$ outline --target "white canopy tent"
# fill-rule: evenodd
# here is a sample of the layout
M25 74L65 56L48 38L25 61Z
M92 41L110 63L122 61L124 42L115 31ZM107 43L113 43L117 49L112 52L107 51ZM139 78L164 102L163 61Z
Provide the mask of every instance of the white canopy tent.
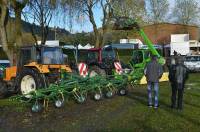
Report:
M63 48L66 49L74 49L76 48L72 45L64 45Z
M92 46L88 43L87 45L83 46L80 44L78 45L78 49L87 49L94 48L94 46Z
M92 46L88 43L87 45L83 46L80 44L78 45L78 49L90 49L95 47L93 46ZM63 47L63 48L68 49L75 49L77 48L73 45L66 45L64 46Z

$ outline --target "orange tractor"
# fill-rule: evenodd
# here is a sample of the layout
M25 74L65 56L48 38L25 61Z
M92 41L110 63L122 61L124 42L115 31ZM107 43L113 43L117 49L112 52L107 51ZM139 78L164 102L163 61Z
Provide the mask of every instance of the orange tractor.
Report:
M68 65L64 64L64 56L61 48L59 47L44 46L40 45L42 46L28 46L20 48L19 59L16 66L9 67L5 68L2 72L3 74L0 78L0 97L2 98L9 92L19 92L22 94L26 94L39 88L43 88L47 87L50 83L55 83L61 80L61 71L64 72L71 72L71 68Z

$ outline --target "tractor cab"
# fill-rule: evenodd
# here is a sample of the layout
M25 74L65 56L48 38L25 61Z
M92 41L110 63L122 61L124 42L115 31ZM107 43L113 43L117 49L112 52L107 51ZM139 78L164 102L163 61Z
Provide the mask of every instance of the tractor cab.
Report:
M136 68L140 68L145 67L146 63L150 61L150 56L151 52L149 50L145 49L139 49L137 50L133 50L132 58L131 59L130 63L132 67Z
M116 55L115 50L111 47L113 46L107 46L102 48L98 48L82 49L78 50L77 61L78 62L83 62L87 64L89 68L89 71L94 71L100 73L99 71L104 74L112 74L112 70L114 67L114 62L116 59Z
M101 63L102 61L102 49L100 48L90 48L92 49L88 49L87 52L87 56L86 61L88 65Z
M18 65L21 66L26 65L32 62L36 62L38 64L51 65L49 64L57 65L64 64L64 59L62 51L63 50L59 47L42 46L28 46L26 47L22 47L20 50L20 59Z
M111 46L106 46L108 47L100 48L93 48L85 50L79 50L79 61L83 61L87 63L89 65L100 65L108 61L112 61L116 59L116 54L114 50Z
M150 61L151 55L152 54L151 50L149 50L147 46L143 45L145 46L141 47L141 49L137 49L133 50L132 56L130 62L131 66L135 68L142 68L142 67L144 68L147 62L148 63ZM152 46L156 49L159 54L162 54L162 47L158 45L156 45Z
M114 48L111 46L107 46L103 48L102 53L102 59L103 61L107 59L110 60L116 60L117 56L116 58L116 53Z

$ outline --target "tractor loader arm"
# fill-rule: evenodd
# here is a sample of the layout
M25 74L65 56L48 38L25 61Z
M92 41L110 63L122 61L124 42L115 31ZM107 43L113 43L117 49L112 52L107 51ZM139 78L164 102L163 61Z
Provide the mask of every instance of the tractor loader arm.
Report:
M152 54L158 57L158 62L163 65L165 64L165 59L161 56L153 45L153 43L151 41L144 32L143 29L139 28L139 30L138 31L145 42L145 43L148 47L148 48L151 52Z
M161 56L153 45L152 41L148 38L144 31L135 20L130 18L122 17L123 18L118 18L117 17L116 22L114 26L114 29L121 30L131 30L136 29L139 33L141 37L142 37L144 41L151 53L159 58L159 63L163 65L165 64L165 59Z
M139 25L136 20L124 17L117 17L119 18L115 18L114 25L114 30L132 30L136 29L144 41L148 48L148 52L149 50L151 54L157 56L158 58L158 62L162 65L166 64L165 63L165 60L158 52L151 41L147 36L144 31ZM132 69L134 69L128 76L128 80L132 82L130 83L143 84L147 83L146 81L146 77L145 77L143 72L146 64L149 61L143 59L143 61L140 61L133 65L134 64L130 64L131 67L132 65ZM165 72L160 80L161 81L168 81L168 77L167 79L168 74L166 73ZM141 49L138 50L139 51L140 51L144 54L145 51ZM148 58L149 60L151 59L149 58ZM136 53L138 52L134 52ZM136 66L137 64L137 68Z

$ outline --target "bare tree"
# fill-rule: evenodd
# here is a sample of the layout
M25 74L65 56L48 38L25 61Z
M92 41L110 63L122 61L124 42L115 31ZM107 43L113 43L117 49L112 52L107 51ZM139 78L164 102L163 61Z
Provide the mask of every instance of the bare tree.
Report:
M109 34L108 33L111 28L110 25L111 27L111 22L114 15L113 12L113 4L114 0L101 0L100 3L102 10L103 14L102 23L102 34L100 36L100 46L105 44L106 39Z
M11 0L11 6L14 10L15 14L15 28L16 28L15 32L16 30L15 35L15 42L17 47L19 47L23 45L22 38L22 26L21 22L22 18L21 19L22 11L25 7L29 1L30 0L20 0L22 1L18 0Z
M8 42L7 38L6 27L8 23L9 10L8 7L8 2L7 0L4 0L0 1L0 10L1 8L0 13L0 30L1 34L0 32L1 39L2 47L4 51L4 53L5 51L7 55L10 60L12 60L12 56L11 54L12 52L8 46ZM12 64L12 61L11 62Z
M112 5L111 7L112 0L76 0L72 1L68 0L62 0L65 2L67 6L71 6L70 10L71 9L75 13L77 17L84 17L88 18L93 27L95 43L95 47L100 47L102 46L104 42L103 37L104 39L104 34L106 33L109 26L109 22L112 15ZM98 29L95 17L94 16L94 8L99 8L101 9L103 13L102 22L102 31L99 29Z
M15 65L14 62L14 54L17 54L17 48L21 46L22 45L22 41L21 24L21 14L23 9L26 5L28 1L29 0L20 0L22 1L14 0L10 0L12 1L6 0L1 0L0 3L0 34L2 46L4 51L7 55L10 61L11 65ZM9 33L9 30L7 29L9 26L8 27L9 17L9 10L14 10L14 23L15 23L13 27L10 27L11 28L9 29L14 28L15 30L15 32ZM8 34L11 34L15 36L13 41L9 40Z
M93 8L95 5L96 3L97 5L98 0L87 0L83 2L82 5L84 6L85 4L85 8L83 8L83 12L88 16L91 23L92 23L95 36L95 41L96 39L95 45L96 47L100 47L101 43L100 45L100 34L98 30L97 25L95 21L93 10Z
M39 24L41 28L41 44L45 44L47 38L49 27L49 25L52 19L53 13L56 8L57 2L56 0L31 0L28 5L26 10L25 13L26 21L27 19L30 23L30 20L32 20L32 24ZM32 34L37 44L37 39L35 33L34 34L34 29L31 27Z
M95 6L99 1L100 0L77 0L75 4L76 5L80 5L80 6L79 10L77 7L78 11L78 15L80 15L81 13L82 16L85 15L89 18L89 20L93 27L95 42L95 47L100 47L101 43L100 45L101 41L100 43L100 32L98 30L97 25L95 20L94 15L93 9Z
M139 21L143 21L145 14L145 4L144 0L139 0L141 1L135 0L116 0L114 1L113 2L113 7L114 15L117 16L124 17L133 18Z
M158 23L162 22L166 20L166 16L167 16L169 12L168 13L169 8L169 4L168 0L146 0L147 6L146 10L149 18L149 22Z
M198 0L175 0L175 6L173 11L173 15L175 20L173 21L183 24L196 24L200 21L198 21L200 15L199 14L199 2L196 1Z

